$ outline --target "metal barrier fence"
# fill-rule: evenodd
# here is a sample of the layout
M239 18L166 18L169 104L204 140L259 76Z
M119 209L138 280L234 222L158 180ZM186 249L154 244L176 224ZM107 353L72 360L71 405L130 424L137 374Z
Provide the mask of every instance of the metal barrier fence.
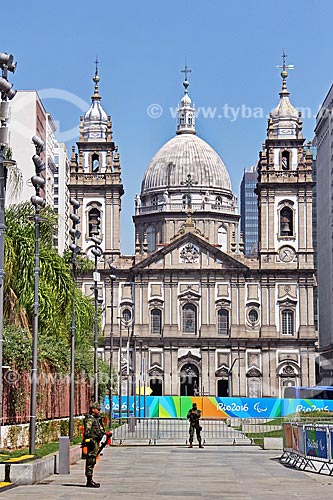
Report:
M307 470L313 472L333 475L333 426L324 422L320 422L308 424L300 422L283 423L283 453L280 459L281 462L301 470Z
M167 418L139 418L131 417L128 419L114 419L113 440L113 444L152 444L156 445L167 444L187 444L189 436L189 424L187 419ZM282 437L282 431L281 422L275 420L271 422L266 419L250 419L230 418L225 420L219 419L201 419L200 424L202 427L201 435L204 444L221 445L231 444L232 445L241 445L262 444L265 436L275 434L279 437Z

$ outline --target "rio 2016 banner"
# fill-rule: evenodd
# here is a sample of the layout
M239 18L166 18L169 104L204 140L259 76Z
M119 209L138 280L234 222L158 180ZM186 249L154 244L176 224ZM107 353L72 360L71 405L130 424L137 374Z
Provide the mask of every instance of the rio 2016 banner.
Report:
M240 418L275 418L297 413L302 412L310 412L322 410L333 411L333 401L319 400L282 399L274 398L233 398L211 397L165 396L138 396L122 397L120 412L119 396L113 396L112 401L112 407L114 418L131 416L155 418L186 418L187 412L191 408L193 403L196 403L198 408L202 413L202 418L210 418L223 419L235 417ZM108 395L104 400L104 410L108 412L110 407Z

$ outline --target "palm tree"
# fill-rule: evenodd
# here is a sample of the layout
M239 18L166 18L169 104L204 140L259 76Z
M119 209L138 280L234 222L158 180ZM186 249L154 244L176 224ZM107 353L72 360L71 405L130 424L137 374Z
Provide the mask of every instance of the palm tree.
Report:
M39 291L39 356L53 365L67 367L69 359L68 353L71 313L74 294L77 313L76 328L78 351L82 350L82 356L86 358L85 352L91 344L93 328L93 304L91 300L83 295L81 291L75 288L70 268L64 258L60 256L53 247L53 237L58 218L50 207L45 207L41 212L42 222L40 228L40 268ZM35 232L33 220L34 209L30 203L23 203L7 208L6 213L5 254L4 311L4 317L8 324L27 330L31 328L33 316L34 290L34 244ZM77 360L81 359L78 352Z

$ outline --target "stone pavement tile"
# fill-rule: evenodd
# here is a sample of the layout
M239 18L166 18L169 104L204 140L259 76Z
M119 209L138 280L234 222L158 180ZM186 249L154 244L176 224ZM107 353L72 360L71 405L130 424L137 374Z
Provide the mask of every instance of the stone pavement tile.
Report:
M115 447L107 448L96 466L94 480L101 482L101 488L92 490L85 487L84 460L71 467L71 474L66 476L52 476L40 484L32 486L20 486L7 491L0 498L11 500L84 500L89 498L115 500L177 500L189 498L207 500L281 500L286 498L290 500L327 500L333 497L333 478L306 473L287 468L278 462L276 452L264 452L258 448L210 447L207 453L188 454L188 449L171 447Z

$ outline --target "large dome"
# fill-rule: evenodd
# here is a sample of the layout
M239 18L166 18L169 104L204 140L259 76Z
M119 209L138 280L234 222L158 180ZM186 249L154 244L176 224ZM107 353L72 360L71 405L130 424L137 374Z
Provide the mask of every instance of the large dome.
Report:
M155 155L152 159L145 173L142 183L141 195L166 189L179 188L184 188L184 182L190 173L195 188L206 190L207 189L215 189L225 191L231 193L231 184L229 175L225 166L221 159L211 146L197 136L192 133L182 133L169 140Z

